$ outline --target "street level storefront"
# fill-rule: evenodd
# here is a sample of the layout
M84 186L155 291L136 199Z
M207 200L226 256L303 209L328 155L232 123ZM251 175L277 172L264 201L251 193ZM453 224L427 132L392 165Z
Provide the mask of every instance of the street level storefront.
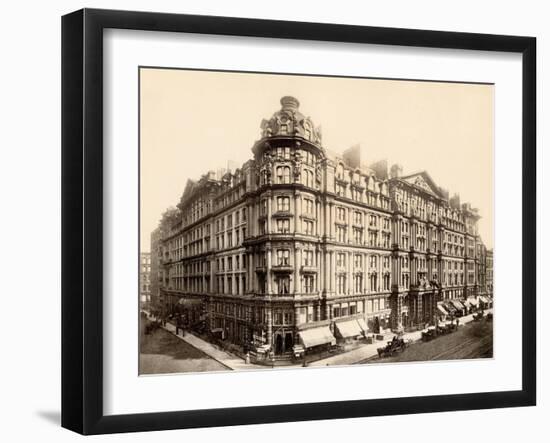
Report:
M363 335L363 331L360 326L360 325L356 319L347 320L343 321L335 322L335 330L338 336L345 341L351 340Z
M329 346L334 346L336 343L336 339L330 330L328 326L322 326L320 327L312 328L300 331L299 334L300 339L305 349L310 352L315 350L319 348L325 348Z

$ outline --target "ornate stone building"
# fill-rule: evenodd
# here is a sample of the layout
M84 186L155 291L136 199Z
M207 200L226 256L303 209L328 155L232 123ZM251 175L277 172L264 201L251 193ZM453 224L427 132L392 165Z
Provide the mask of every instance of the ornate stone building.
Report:
M353 147L340 156L331 154L322 144L321 131L299 109L298 99L283 96L280 110L261 123L261 138L252 146L253 158L234 171L221 176L209 171L196 182L189 180L177 208L165 226L157 246L162 261L159 268L160 291L165 310L174 310L181 303L202 303L207 328L236 344L268 345L276 354L286 354L298 343L310 348L382 328L399 328L435 321L438 302L450 298L464 298L478 293L477 248L477 211L436 185L426 171L404 176L398 164L389 170L385 161L368 166L362 165L359 147Z

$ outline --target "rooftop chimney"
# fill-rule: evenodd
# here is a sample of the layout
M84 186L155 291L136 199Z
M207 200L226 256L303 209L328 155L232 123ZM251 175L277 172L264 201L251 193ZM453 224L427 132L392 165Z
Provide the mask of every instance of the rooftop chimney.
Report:
M390 171L390 178L399 178L402 174L402 166L398 164L395 164L391 166Z

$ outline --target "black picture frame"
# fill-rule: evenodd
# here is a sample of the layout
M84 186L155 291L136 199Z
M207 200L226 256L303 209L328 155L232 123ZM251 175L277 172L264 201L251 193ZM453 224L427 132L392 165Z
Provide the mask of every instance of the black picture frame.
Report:
M83 434L96 434L343 418L526 406L536 405L536 75L536 38L526 37L371 27L173 14L83 9L64 16L62 20L62 426ZM103 31L108 28L307 40L506 52L522 54L523 77L522 118L522 212L522 390L513 391L298 404L290 404L106 416L103 412L103 341L102 337L103 225Z

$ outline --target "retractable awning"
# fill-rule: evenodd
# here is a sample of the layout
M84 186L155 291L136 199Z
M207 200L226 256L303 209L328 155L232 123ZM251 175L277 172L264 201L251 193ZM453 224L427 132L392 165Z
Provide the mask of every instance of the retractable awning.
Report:
M322 327L315 328L304 330L299 332L300 339L301 339L303 344L306 348L310 348L316 346L324 344L330 344L334 345L336 341L328 326L324 326Z
M340 335L344 338L353 337L361 335L362 331L357 321L355 320L342 321L344 322L334 323Z
M476 307L479 305L479 301L475 298L468 298L467 301L472 305Z
M357 318L357 324L358 322L359 326L364 333L367 333L368 331L368 326L364 319L363 318L359 318L358 320Z
M437 307L437 308L443 315L447 315L449 314L442 305L438 304Z
M453 300L455 299L451 300L450 301L457 310L463 310L465 308L463 304L458 300Z
M448 302L444 305L445 309L446 309L452 314L458 311L457 310L457 309L452 303Z

